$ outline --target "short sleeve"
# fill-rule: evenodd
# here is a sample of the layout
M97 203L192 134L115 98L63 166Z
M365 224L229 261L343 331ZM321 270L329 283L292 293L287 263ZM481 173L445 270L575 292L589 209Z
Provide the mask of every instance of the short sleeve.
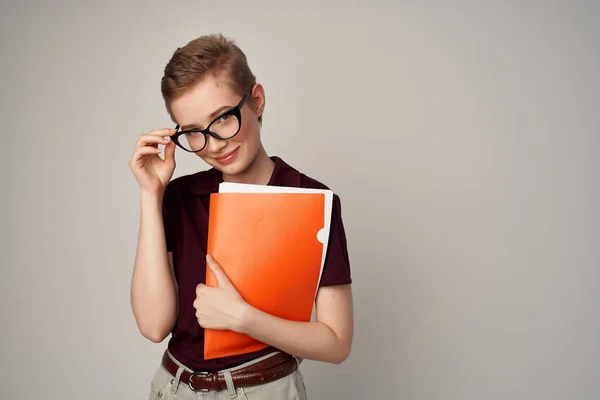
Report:
M329 286L349 284L352 283L349 256L348 254L347 243L341 210L341 202L339 196L334 193L332 212L332 216L330 230L330 234L324 267L319 287L320 286Z
M175 249L174 221L175 215L174 186L171 181L167 186L164 193L162 203L162 213L164 230L166 245L167 252L171 252Z

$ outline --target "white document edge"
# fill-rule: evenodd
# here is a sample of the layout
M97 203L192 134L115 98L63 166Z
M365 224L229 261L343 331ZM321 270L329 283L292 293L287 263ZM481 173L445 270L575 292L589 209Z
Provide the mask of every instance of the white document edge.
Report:
M315 305L316 297L323 272L328 246L332 213L333 199L333 191L328 190L278 186L274 186L251 184L245 184L226 182L222 182L219 186L219 193L320 193L325 195L324 226L317 236L318 240L323 244L323 250L322 254L319 278L313 301L313 315ZM323 232L321 237L318 236Z

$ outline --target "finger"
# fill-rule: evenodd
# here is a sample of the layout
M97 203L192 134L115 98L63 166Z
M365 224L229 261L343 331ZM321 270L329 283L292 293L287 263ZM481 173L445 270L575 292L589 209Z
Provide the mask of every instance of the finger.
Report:
M211 255L207 254L206 258L208 266L215 277L217 281L218 287L224 287L231 284L229 279L220 266L214 259Z
M200 309L202 305L202 301L197 297L194 301L193 304L194 309L195 309L197 314L201 313L200 312Z
M144 134L140 135L136 143L136 148L142 147L150 145L156 148L158 144L161 144L166 145L169 141L163 138L165 137L159 136L155 136L147 134Z
M201 293L204 289L205 287L206 289L206 285L204 284L198 284L196 288L196 294L197 296L201 294Z
M137 148L134 153L133 160L138 161L144 157L148 155L156 155L160 154L160 150L154 147L148 147L150 146L145 147Z
M163 136L171 136L177 131L173 128L161 128L163 129L159 129L153 130L147 133L147 135L158 136L162 137Z
M176 146L174 142L173 141L169 141L165 146L164 151L164 160L167 165L173 166L175 163L175 150Z

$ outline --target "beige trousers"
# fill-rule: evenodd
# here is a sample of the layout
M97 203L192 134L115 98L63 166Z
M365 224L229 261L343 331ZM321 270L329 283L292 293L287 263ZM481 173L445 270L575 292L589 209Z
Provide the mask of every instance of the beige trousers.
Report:
M180 367L177 376L173 376L160 364L152 380L150 391L149 400L199 400L203 399L220 400L236 399L241 400L306 400L307 396L303 377L299 369L279 380L251 387L236 387L231 383L231 379L227 379L228 383L228 388L220 391L195 392L186 384L179 382L179 375L185 370L192 371L169 354ZM272 353L230 369L222 370L226 376L233 371L260 361L277 353ZM299 364L301 359L296 359Z

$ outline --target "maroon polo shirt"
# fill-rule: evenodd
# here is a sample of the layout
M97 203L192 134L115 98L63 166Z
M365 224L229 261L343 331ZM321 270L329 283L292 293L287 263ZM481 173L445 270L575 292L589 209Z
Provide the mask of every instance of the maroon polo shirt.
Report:
M213 168L208 170L173 179L166 188L163 201L163 216L167 246L167 250L173 253L174 269L179 288L178 298L179 304L179 313L168 344L169 351L182 363L194 370L210 372L238 365L274 350L272 347L248 354L207 360L204 359L204 330L198 323L193 305L196 295L195 291L198 284L205 283L207 239L210 194L218 192L219 183L223 182L220 170ZM352 283L344 226L342 221L340 199L334 194L329 243L320 286L344 285ZM321 189L328 189L325 185L299 172L277 157L271 157L276 164L268 185Z

